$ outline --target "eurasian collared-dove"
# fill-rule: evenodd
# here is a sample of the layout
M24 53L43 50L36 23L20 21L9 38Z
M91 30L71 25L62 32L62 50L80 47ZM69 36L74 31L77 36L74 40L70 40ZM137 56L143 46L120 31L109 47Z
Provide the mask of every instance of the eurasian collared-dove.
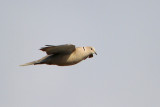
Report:
M46 47L43 47L39 50L45 51L47 54L48 55L38 60L24 64L25 65L20 65L23 66L32 65L43 64L54 65L63 66L67 66L76 64L83 60L87 58L92 58L94 53L95 54L97 55L97 53L96 53L94 48L92 47L77 47L76 49L75 45L69 44L65 44L67 45L52 46L54 45L46 45Z

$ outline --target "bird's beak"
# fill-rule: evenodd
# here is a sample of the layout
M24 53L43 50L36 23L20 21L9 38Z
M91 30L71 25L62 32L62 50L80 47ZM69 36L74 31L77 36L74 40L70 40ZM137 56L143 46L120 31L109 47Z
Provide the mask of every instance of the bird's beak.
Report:
M95 54L97 55L96 51Z

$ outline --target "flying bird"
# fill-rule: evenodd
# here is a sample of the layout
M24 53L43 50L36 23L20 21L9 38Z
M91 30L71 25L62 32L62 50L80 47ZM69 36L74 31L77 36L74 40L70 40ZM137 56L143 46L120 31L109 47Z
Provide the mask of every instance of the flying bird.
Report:
M34 61L21 65L21 66L34 65L42 64L53 65L64 66L68 66L76 64L87 58L91 58L93 57L93 53L94 54L98 55L97 54L94 48L92 47L75 47L75 45L70 44L66 44L64 45L60 45L56 46L52 45L46 45L39 50L45 51L47 55L44 57L38 60Z

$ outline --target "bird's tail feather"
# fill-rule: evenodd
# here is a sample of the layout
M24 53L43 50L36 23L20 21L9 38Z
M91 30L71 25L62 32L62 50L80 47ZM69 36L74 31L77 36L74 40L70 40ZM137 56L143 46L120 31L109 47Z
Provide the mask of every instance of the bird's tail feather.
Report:
M45 59L49 57L51 55L48 55L38 60L34 61L21 65L19 66L26 66L31 65L44 64Z
M37 61L33 61L25 64L19 65L21 66L25 66L32 65L36 65L37 63Z

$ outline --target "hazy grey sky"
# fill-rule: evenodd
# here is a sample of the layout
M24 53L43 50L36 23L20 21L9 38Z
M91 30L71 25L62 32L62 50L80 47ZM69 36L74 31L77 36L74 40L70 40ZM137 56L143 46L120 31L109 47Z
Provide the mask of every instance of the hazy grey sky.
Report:
M1 68L0 73L0 107L160 107L160 0L0 0L0 44L1 48L0 63ZM98 54L98 55L84 61L74 66L64 67L43 65L35 66L19 67L18 65L38 59L46 55L38 49L46 45L56 45L65 44L67 43L71 43L77 46L94 46Z

